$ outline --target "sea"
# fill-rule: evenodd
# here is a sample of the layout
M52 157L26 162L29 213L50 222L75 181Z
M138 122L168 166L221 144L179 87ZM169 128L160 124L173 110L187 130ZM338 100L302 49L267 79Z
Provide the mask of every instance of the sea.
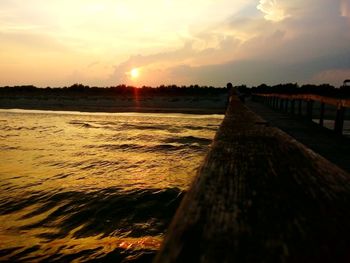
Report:
M224 115L205 115L146 113L93 113L17 110L0 110L0 262L151 262L160 246L170 222L182 198L192 181L208 150Z

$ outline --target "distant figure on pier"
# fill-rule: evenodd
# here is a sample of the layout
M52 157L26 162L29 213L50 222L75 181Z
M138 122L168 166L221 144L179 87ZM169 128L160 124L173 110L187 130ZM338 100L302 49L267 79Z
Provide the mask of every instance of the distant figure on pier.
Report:
M227 82L228 98L227 103L226 107L227 106L229 102L232 95L237 95L240 100L240 101L244 103L245 101L245 94L242 94L239 90L239 89L235 87L235 89L232 84L232 83L229 82L228 84Z
M232 83L228 82L230 83L226 83L228 84L226 85L228 94L227 97L226 108L227 108L230 101L230 99L233 94L233 87Z

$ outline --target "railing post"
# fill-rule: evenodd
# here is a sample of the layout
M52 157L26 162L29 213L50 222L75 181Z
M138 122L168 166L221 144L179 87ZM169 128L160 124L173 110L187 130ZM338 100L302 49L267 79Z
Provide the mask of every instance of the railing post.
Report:
M341 135L343 131L344 122L345 112L345 107L339 105L337 111L336 116L334 128L335 133Z
M320 106L320 115L319 124L322 128L324 125L324 118L325 108L325 104L323 101Z
M313 100L308 100L307 103L307 116L306 116L308 120L312 120L313 103Z
M292 99L291 102L291 114L294 115L295 113L295 99Z
M287 99L286 98L285 103L284 107L285 106L284 110L287 114L288 113L289 103L289 99Z
M281 98L280 101L279 109L282 111L283 110L284 100L285 99Z
M274 98L273 101L273 109L276 109L278 104L278 99L275 95L273 98Z
M324 125L325 112L326 104L337 105L337 109L335 121L334 126L334 130L336 134L342 134L343 130L345 115L346 108L344 107L349 107L347 99L345 101L329 97L318 98L314 96L304 95L294 95L290 96L283 94L252 94L252 101L260 102L268 106L277 111L289 113L292 115L298 114L301 118L305 114L305 119L312 121L314 116L313 115L313 111L314 99L320 103L320 114L315 117L319 117L319 126L323 127ZM303 102L304 100L306 103L306 107ZM299 105L295 105L297 101ZM304 108L306 108L306 112L304 112Z
M302 99L297 100L299 101L298 106L298 115L301 116L302 114Z

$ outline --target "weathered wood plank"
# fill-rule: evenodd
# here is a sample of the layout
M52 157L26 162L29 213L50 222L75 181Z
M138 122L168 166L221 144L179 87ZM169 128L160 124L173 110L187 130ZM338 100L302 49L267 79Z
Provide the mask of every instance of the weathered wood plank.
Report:
M224 120L217 133L211 149L191 187L182 202L169 229L163 245L154 262L350 262L350 179L347 173L305 147L281 131L268 125L265 121L242 105L234 96L231 101Z

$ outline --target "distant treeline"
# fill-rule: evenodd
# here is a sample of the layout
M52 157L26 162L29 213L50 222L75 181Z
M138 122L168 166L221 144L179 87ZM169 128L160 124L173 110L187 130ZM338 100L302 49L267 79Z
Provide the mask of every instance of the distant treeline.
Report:
M60 95L64 96L69 95L106 96L124 96L133 95L136 93L140 95L151 96L156 95L163 96L205 96L225 94L227 93L226 87L201 86L197 85L184 86L170 85L162 85L158 87L152 87L144 86L140 88L132 87L134 86L121 85L109 87L91 87L81 84L75 84L69 87L55 88L48 87L46 88L39 88L32 85L15 86L11 87L0 87L0 95L3 96L13 95L17 96L30 95ZM334 97L350 97L350 86L344 86L337 88L329 84L315 85L308 84L300 86L296 83L290 83L271 86L264 84L254 87L248 87L245 85L235 86L240 92L249 95L253 93L260 93L265 94L269 93L292 94L315 94Z
M185 86L168 85L168 86L163 85L154 88L145 86L138 88L131 86L121 85L110 87L91 87L80 84L75 84L69 87L55 88L48 87L46 88L40 88L30 85L8 87L10 86L0 87L0 95L71 95L77 95L100 96L117 96L124 95L126 96L136 94L150 96L154 95L179 96L186 96L190 95L197 96L218 95L227 93L227 88L218 88L211 86L201 86L197 85Z
M314 85L308 84L300 86L295 83L291 83L287 84L282 84L271 86L264 84L260 85L256 87L249 88L242 86L239 88L241 92L248 93L248 94L253 93L267 94L269 93L292 94L313 94L326 96L333 97L350 97L350 86L343 86L339 88L335 88L334 86L328 84Z

